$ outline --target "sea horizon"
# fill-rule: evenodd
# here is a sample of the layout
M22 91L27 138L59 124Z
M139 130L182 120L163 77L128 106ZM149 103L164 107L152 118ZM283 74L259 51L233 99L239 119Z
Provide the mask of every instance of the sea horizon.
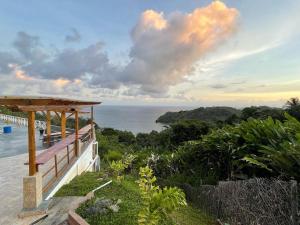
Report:
M196 107L182 106L161 106L139 105L102 105L94 107L94 118L96 123L102 128L110 127L111 128L133 132L134 134L141 133L147 133L153 130L160 131L164 128L164 124L156 123L157 118L167 112L171 111L190 110Z

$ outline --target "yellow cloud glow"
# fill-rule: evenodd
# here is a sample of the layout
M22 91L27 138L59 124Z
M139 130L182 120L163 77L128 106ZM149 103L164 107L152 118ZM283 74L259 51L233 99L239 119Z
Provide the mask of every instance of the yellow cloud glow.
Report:
M33 78L25 74L25 72L21 70L17 70L16 68L15 72L15 76L19 79L24 80L33 80Z
M158 30L164 29L167 25L167 21L163 18L163 14L162 13L158 13L153 10L146 10L142 15L141 22L142 22L141 26L149 28L154 28Z
M55 86L62 87L63 87L70 83L70 80L65 79L61 78L53 81Z
M187 43L194 42L194 41L198 42L202 49L205 47L208 48L212 46L217 42L227 37L234 31L236 19L239 13L235 8L229 8L223 3L219 1L215 1L206 7L195 9L192 13L188 14L186 18L186 24L185 28L182 32L180 39L181 42Z
M232 101L243 100L262 101L260 102L268 101L272 101L285 100L290 98L294 96L300 96L300 91L282 91L278 92L273 92L253 93L215 93L212 95L205 95L199 96L199 94L197 99L201 100L210 101Z

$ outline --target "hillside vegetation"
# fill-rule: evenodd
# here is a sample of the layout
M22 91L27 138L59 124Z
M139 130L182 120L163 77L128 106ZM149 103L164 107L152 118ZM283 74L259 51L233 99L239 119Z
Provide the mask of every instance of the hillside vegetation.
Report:
M155 122L166 124L171 124L183 120L198 120L214 124L230 123L236 123L251 117L257 119L265 119L269 117L269 116L275 119L284 120L284 109L265 106L250 106L252 107L247 107L243 109L238 109L230 107L201 107L196 109L184 111L174 112L168 112L159 117Z
M184 111L174 112L168 112L161 116L155 121L157 122L167 124L173 123L178 121L181 120L201 120L207 122L211 122L224 121L230 117L234 115L240 115L241 111L237 109L230 107L201 107L196 109Z

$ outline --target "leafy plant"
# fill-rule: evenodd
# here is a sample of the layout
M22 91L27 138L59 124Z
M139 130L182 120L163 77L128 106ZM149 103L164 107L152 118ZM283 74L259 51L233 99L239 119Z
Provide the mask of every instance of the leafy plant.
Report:
M148 166L140 168L140 178L138 181L140 191L142 200L142 206L140 211L138 215L138 225L155 225L159 224L160 220L171 213L175 210L182 206L187 205L184 193L179 189L175 187L168 188L166 187L162 189L158 186L155 185L156 178L153 174L153 171Z
M122 182L120 181L123 180L124 176L123 175L124 170L128 168L132 163L136 156L132 154L125 154L123 157L123 159L116 161L112 161L110 165L110 169L112 170L114 176L118 182Z
M123 171L127 168L127 165L121 160L117 160L119 161L112 161L112 164L111 162L110 167L113 173L113 175L116 179L118 182L122 182L120 181L123 180L124 176L122 175Z

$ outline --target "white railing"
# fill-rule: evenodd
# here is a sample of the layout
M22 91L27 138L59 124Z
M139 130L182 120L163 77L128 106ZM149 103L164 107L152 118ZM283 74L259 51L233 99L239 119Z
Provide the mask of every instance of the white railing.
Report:
M0 114L0 120L10 123L13 123L22 126L28 126L28 119L26 118L13 116L4 114ZM43 121L35 120L35 128L40 129L46 129L46 122Z

